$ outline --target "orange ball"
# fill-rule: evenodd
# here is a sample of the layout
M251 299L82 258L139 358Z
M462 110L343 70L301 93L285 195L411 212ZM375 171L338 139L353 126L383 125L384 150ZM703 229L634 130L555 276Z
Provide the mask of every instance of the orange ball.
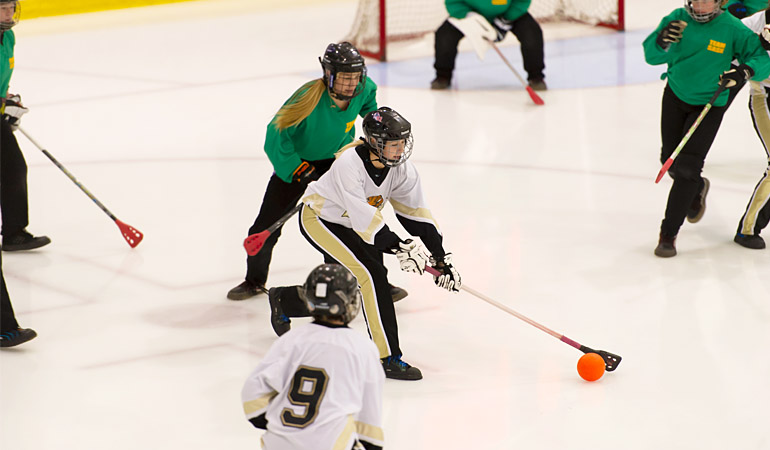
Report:
M585 380L591 382L595 381L601 378L605 371L605 363L602 357L595 353L585 353L579 360L577 364L577 369L580 376Z

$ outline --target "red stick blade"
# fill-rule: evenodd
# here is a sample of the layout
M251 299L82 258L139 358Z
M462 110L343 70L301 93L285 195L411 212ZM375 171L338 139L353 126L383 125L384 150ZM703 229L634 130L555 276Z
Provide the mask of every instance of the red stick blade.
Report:
M266 230L259 233L254 234L249 236L245 239L243 244L249 256L254 256L260 251L271 232Z
M131 226L124 223L116 218L115 222L119 228L124 238L130 246L131 248L135 248L142 241L143 237L143 233Z
M530 96L533 102L537 105L543 105L545 104L542 98L540 97L536 94L531 86L527 86L526 89Z
M660 170L656 178L655 183L657 184L668 170L671 166L673 162L673 158L669 158L664 164Z

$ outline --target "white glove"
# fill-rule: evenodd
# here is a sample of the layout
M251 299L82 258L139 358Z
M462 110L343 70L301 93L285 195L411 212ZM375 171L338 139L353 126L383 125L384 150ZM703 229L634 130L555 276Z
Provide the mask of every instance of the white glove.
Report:
M10 124L12 130L15 131L19 126L21 117L29 111L29 109L23 106L19 95L10 95L6 100L4 112L2 119Z
M432 266L442 274L434 278L436 285L449 291L459 291L462 285L461 278L459 274L452 264L451 259L451 253L447 253L444 257L442 261L433 262Z
M402 271L423 274L429 258L428 253L423 246L414 242L410 238L405 241L399 243L399 247L395 253L400 263L400 267Z
M473 11L469 11L464 19L448 18L448 21L460 31L461 31L471 44L479 59L483 61L487 50L491 47L490 42L495 41L497 34L494 27L481 15Z
M760 41L764 49L770 51L770 24L766 25L765 25L761 33L760 34Z

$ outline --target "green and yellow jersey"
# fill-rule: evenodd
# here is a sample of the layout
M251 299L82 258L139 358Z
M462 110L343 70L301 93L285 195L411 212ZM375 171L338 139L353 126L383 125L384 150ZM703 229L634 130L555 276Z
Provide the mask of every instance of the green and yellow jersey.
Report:
M471 11L475 11L485 17L490 23L494 18L499 16L511 21L518 19L527 12L532 0L445 0L445 5L450 16L459 19L465 18L466 14Z
M706 104L718 87L720 75L730 69L731 63L734 59L751 67L754 71L753 79L759 81L767 78L770 73L770 57L762 47L758 36L732 15L725 12L706 23L700 23L691 18L684 8L678 8L662 19L658 27L645 39L643 44L645 59L651 65L667 64L667 71L661 75L661 79L668 79L669 85L678 98L689 104L696 105ZM671 44L667 51L656 44L658 34L668 23L676 20L681 20L687 23L680 42ZM728 99L728 92L724 91L715 102L713 106L724 106Z
M355 139L355 123L357 116L363 117L368 113L377 109L376 96L377 86L368 76L362 93L352 98L346 110L340 110L330 96L327 90L324 91L319 101L309 116L297 125L280 130L275 126L275 118L268 124L264 149L274 168L276 175L285 182L291 182L293 173L303 160L312 161L332 158L338 150ZM292 103L316 81L311 81L296 91L284 105Z

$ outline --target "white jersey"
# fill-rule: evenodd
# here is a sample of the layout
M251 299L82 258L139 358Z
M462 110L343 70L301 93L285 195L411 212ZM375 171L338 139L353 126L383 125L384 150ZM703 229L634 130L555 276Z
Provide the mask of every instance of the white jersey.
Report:
M290 330L275 342L265 357L245 382L242 392L242 402L247 419L254 422L267 419L267 430L262 439L262 447L268 450L309 449L322 450L350 450L357 438L379 447L383 446L382 415L382 392L384 373L376 346L365 336L347 327L330 327L313 323Z
M757 34L761 33L763 29L767 22L767 18L765 10L763 10L756 13L741 20L746 26ZM770 78L769 78L762 81L761 84L766 87L770 87ZM767 53L770 55L770 52Z
M379 186L372 180L355 148L350 148L341 154L328 171L318 180L309 184L303 200L321 219L353 229L367 244L374 244L374 237L385 225L381 211L387 201L391 203L397 215L416 221L431 224L438 232L438 227L429 210L422 192L419 175L414 165L408 160L398 166L390 168Z

